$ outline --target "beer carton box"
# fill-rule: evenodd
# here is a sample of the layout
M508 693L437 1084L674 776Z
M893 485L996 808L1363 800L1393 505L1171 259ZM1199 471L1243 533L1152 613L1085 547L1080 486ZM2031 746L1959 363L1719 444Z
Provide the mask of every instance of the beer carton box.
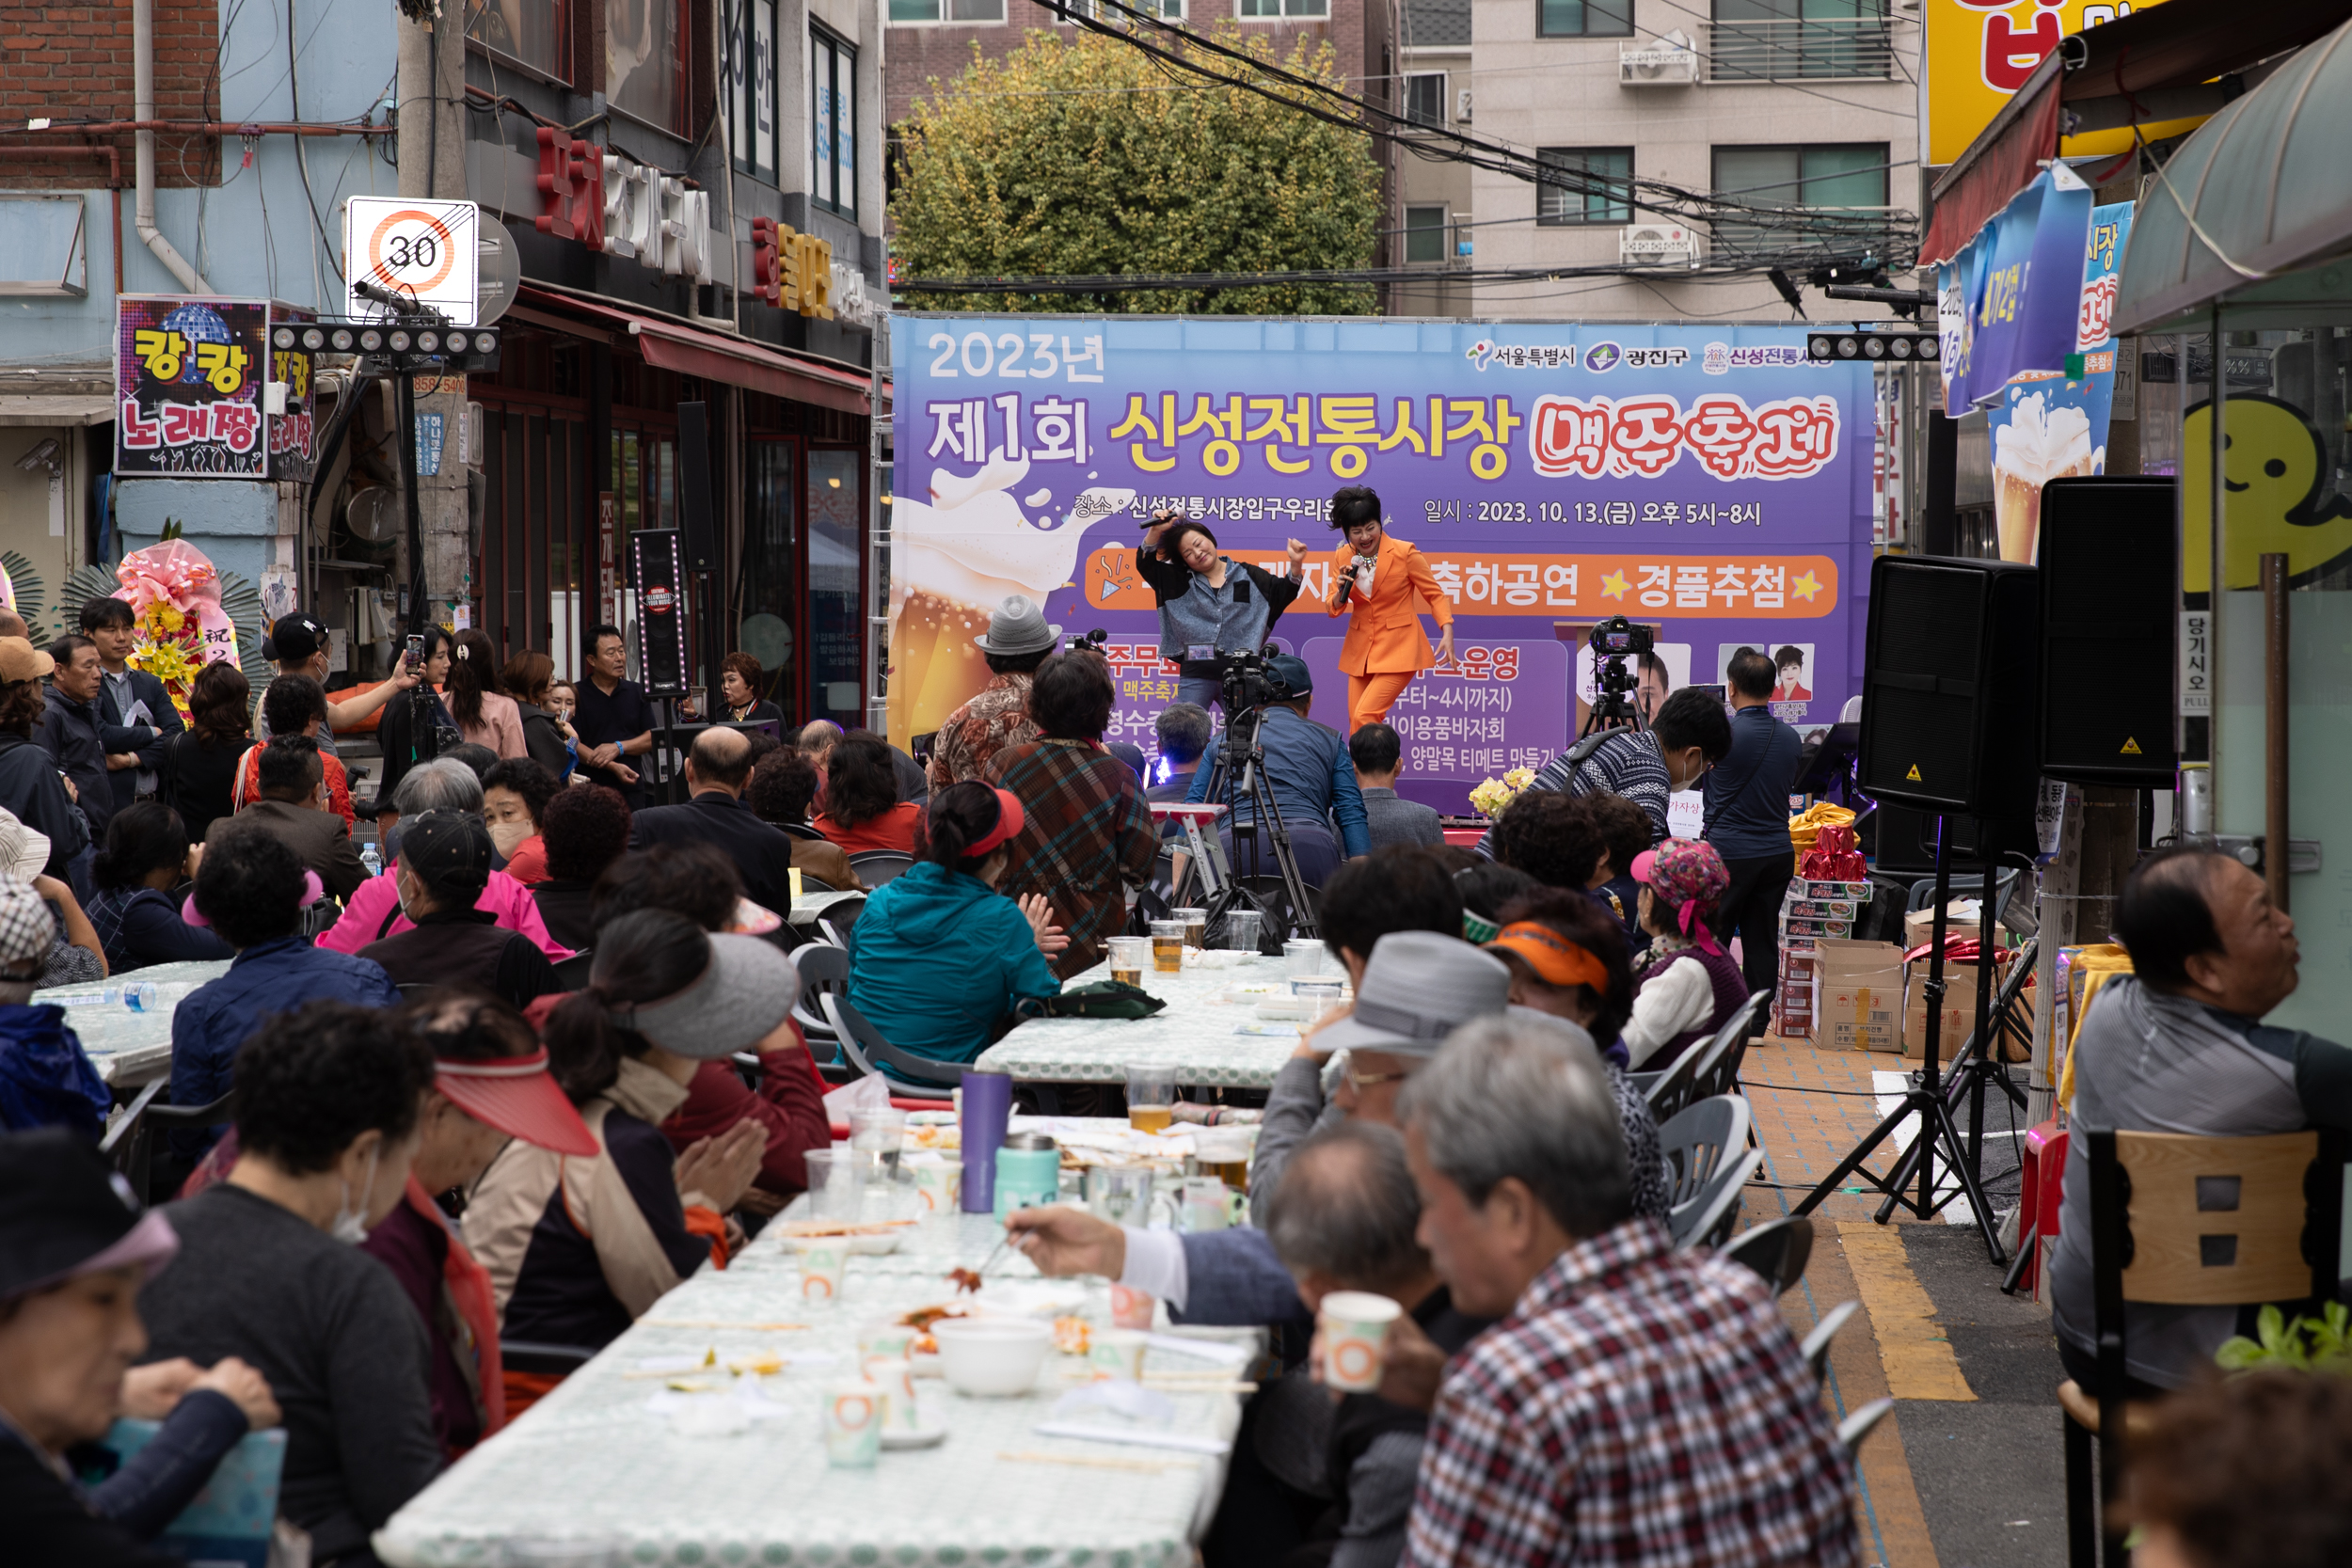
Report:
M1862 942L1824 937L1816 943L1818 968L1814 980L1815 1040L1825 1049L1895 1052L1899 1049L1903 981L1902 949L1894 943Z
M1787 897L1798 900L1829 899L1843 899L1857 903L1870 901L1874 892L1874 884L1867 880L1841 881L1797 878L1791 880Z
M1981 929L1980 901L1971 898L1964 900L1955 899L1947 905L1947 938L1972 939L1979 936ZM1916 948L1932 941L1934 913L1932 908L1907 912L1904 918L1904 943L1907 948Z

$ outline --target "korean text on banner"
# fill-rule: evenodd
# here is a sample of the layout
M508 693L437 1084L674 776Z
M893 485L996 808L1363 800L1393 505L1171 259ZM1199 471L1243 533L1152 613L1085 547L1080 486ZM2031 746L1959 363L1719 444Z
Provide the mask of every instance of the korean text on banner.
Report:
M117 475L244 478L265 478L269 465L269 436L262 397L267 363L267 305L264 301L123 295L116 301L116 470Z
M2063 164L2055 164L1994 216L1961 254L1939 268L1939 323L1942 330L1959 329L1957 351L1941 356L1947 412L1955 417L1999 395L2021 372L2061 372L2075 344L2093 199L2090 188ZM1957 291L1963 309L1945 309L1942 297Z
M1940 168L1956 161L2063 38L2133 13L2159 0L1923 0L1922 22L1925 37L1923 133L1927 164ZM2118 129L2064 136L2060 144L2060 156L2078 157L2118 153L2133 146L2133 131ZM2185 133L2202 120L2199 118L2140 124L2138 133L2151 142Z
M1455 813L1483 778L1546 761L1573 738L1587 711L1585 634L1594 622L1621 613L1659 628L1640 676L1652 704L1672 685L1717 682L1728 655L1754 645L1788 672L1778 711L1799 726L1826 726L1855 685L1871 537L1874 427L1868 366L1808 363L1802 328L913 315L893 333L906 482L894 501L889 724L894 742L932 731L991 678L974 641L1003 596L1026 594L1073 633L1104 628L1118 695L1107 736L1156 751L1155 717L1178 696L1154 594L1136 562L1138 536L1155 509L1173 506L1206 524L1225 555L1282 573L1286 538L1309 540L1305 588L1268 633L1317 673L1312 719L1344 724L1337 651L1345 622L1325 614L1336 538L1325 526L1331 494L1344 484L1374 486L1393 534L1420 548L1455 616L1456 668L1423 673L1391 717L1406 745L1402 793Z

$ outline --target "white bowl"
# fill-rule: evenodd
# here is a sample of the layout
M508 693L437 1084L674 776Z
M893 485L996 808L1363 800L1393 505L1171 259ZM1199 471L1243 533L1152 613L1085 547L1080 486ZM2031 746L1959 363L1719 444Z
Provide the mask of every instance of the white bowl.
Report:
M948 1384L961 1393L977 1396L1006 1396L1030 1393L1054 1345L1052 1326L1042 1320L1024 1318L963 1318L939 1320L930 1330L938 1345L941 1369Z

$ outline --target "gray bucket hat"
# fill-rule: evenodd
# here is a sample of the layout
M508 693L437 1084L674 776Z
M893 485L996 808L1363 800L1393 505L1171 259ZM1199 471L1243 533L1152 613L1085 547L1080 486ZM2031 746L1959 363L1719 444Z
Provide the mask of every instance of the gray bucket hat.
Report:
M1052 648L1062 635L1062 626L1048 625L1041 609L1027 597L1018 594L1006 597L991 616L990 630L974 641L984 652L1006 656L1025 655Z
M713 934L708 939L712 959L703 974L678 993L653 1001L612 1006L607 1014L615 1025L636 1031L664 1049L696 1060L723 1060L761 1041L788 1017L799 991L798 973L781 951L761 938L733 934Z
M1433 1056L1454 1028L1477 1017L1503 1014L1509 1005L1510 971L1501 960L1460 939L1426 931L1399 931L1380 937L1367 961L1352 1015L1314 1034L1313 1044L1319 1050L1365 1049L1420 1057Z

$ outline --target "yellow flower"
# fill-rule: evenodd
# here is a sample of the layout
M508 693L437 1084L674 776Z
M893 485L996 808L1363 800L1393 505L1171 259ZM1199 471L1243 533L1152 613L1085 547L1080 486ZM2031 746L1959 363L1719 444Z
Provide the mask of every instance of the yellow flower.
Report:
M167 604L158 604L153 610L153 618L159 629L169 632L178 632L185 623L185 617L181 610Z

